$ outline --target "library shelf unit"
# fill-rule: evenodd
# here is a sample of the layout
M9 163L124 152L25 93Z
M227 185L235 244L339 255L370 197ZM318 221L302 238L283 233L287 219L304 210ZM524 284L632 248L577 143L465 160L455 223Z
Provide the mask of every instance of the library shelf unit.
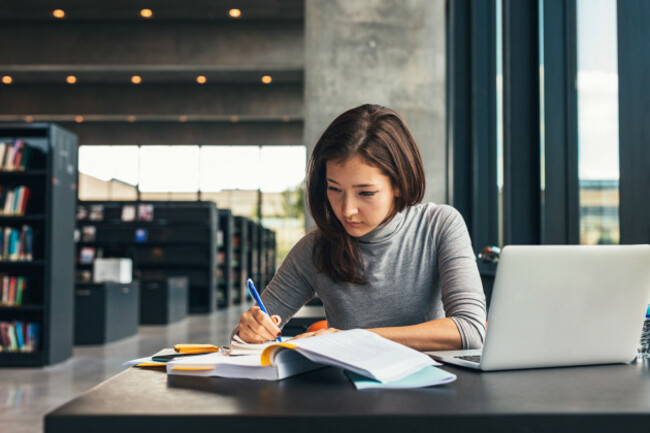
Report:
M230 305L238 305L246 301L246 294L247 292L246 281L249 276L249 269L248 262L249 256L248 251L249 247L248 238L249 219L242 216L233 216L233 223L234 228L233 237L233 258L232 262L233 272L230 301Z
M174 201L170 202L156 201L80 201L77 210L77 284L92 282L92 262L99 257L124 257L133 260L133 278L140 280L141 287L146 287L149 281L166 281L171 277L187 277L189 281L188 301L189 313L209 313L215 309L217 207L214 202L202 201ZM149 308L143 304L142 309ZM166 305L162 302L156 305Z
M45 366L63 361L71 357L74 337L73 319L74 255L73 235L74 231L74 215L77 191L77 136L58 126L50 123L2 123L0 127L0 193L2 253L0 268L3 289L5 277L10 284L19 285L20 277L25 282L19 298L16 285L0 306L0 347L11 346L9 331L19 350L0 350L0 367Z
M234 221L231 209L219 209L218 225L217 262L217 307L222 308L231 306L234 269L233 268L233 243Z

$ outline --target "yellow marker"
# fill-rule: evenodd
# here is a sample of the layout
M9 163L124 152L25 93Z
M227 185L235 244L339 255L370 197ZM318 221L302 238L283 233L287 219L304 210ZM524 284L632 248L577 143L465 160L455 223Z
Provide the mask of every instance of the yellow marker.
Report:
M137 367L165 367L165 364L163 363L158 363L145 362L135 365Z
M174 350L179 353L183 353L216 352L219 350L219 347L211 344L174 344Z

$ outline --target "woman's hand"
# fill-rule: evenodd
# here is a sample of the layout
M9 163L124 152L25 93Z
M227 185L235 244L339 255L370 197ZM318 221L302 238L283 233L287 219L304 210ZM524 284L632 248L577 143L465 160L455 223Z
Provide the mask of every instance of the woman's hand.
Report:
M316 331L303 333L296 336L292 338L292 340L297 339L310 337L320 335L338 332L340 332L340 330L335 328L324 328L326 329L321 329Z
M253 306L247 311L242 314L238 326L238 336L247 343L262 343L266 341L274 340L281 335L281 331L279 327L281 320L280 316L276 315L270 316L265 313L257 306Z

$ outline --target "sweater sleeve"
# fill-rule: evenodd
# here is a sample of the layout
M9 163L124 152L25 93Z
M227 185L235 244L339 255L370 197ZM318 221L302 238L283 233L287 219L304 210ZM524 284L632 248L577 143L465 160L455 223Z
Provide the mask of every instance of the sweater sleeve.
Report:
M446 214L440 219L441 229L438 233L437 246L437 257L442 293L442 300L446 316L452 319L456 324L461 335L463 349L474 349L482 347L486 329L486 300L467 228L461 215L457 210L449 206L443 206Z

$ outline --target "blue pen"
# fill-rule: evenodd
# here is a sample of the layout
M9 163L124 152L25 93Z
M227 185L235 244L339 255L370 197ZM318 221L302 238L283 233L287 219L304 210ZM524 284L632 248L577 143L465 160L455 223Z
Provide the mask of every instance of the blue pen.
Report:
M247 280L247 284L249 291L261 310L265 313L270 316L263 303L254 285L253 281L249 278ZM279 342L282 342L282 340L279 336L275 339Z

